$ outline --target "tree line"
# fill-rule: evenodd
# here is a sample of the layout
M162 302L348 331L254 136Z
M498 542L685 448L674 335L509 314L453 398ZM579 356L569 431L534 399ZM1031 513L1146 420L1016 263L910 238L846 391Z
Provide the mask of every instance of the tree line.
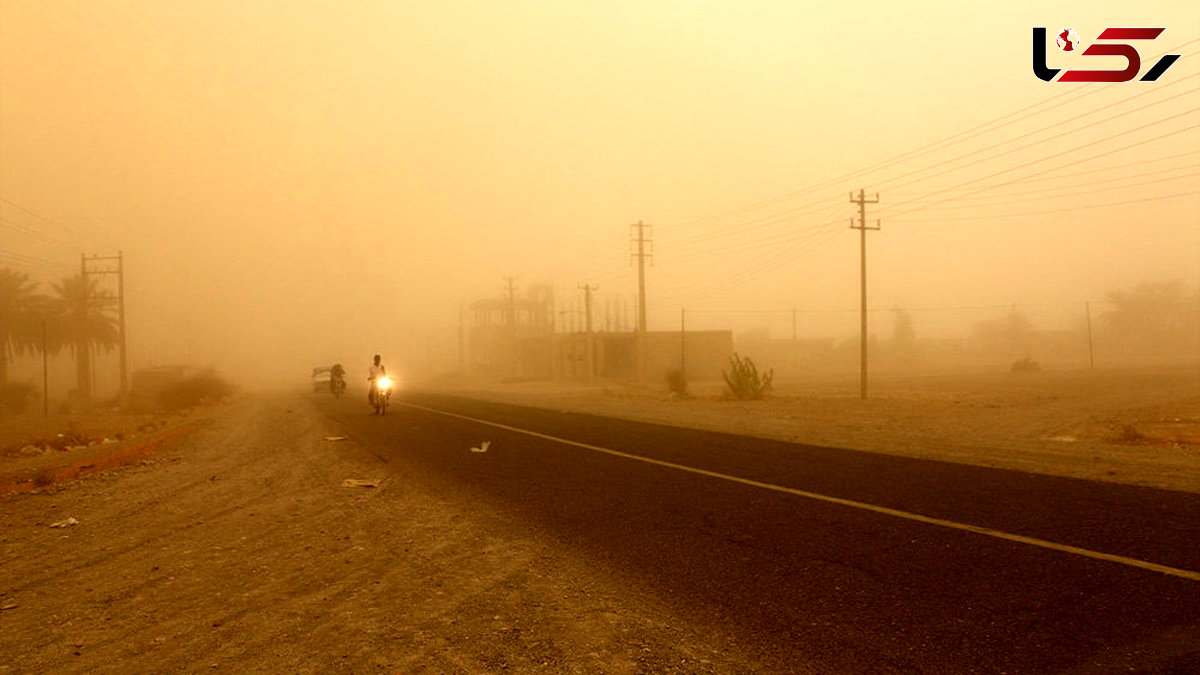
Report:
M113 295L102 288L95 277L87 278L86 287L83 275L77 274L49 284L49 293L43 292L40 283L32 280L28 274L0 266L0 387L7 385L9 364L18 357L45 352L47 356L55 356L67 350L75 360L80 375L80 391L87 391L90 378L89 354L94 348L110 353L118 346L120 335L114 311Z

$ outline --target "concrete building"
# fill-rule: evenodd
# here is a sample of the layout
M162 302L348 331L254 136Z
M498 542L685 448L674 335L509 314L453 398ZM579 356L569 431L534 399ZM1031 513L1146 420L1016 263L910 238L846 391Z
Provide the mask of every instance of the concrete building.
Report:
M483 299L470 303L466 350L468 370L473 374L509 380L555 380L588 381L598 378L647 381L664 379L669 370L679 369L682 361L688 378L700 380L720 378L733 351L731 330L689 331L682 337L680 331L656 331L641 333L629 331L555 332L553 291L549 285L538 285L510 298Z

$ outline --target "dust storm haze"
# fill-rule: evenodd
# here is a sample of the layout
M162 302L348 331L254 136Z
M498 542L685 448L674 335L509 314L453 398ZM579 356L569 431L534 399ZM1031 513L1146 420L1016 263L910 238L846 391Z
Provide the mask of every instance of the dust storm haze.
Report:
M629 224L652 224L653 266L647 269L647 321L651 331L677 330L685 307L689 329L731 330L735 340L858 340L859 244L849 192L865 189L867 222L883 228L867 233L871 335L881 341L979 339L1014 326L1075 339L1089 310L1107 359L1153 355L1195 361L1200 243L1200 6L1184 2L832 3L766 2L54 2L0 1L0 265L28 274L42 292L80 270L80 255L124 255L130 369L169 364L210 365L246 384L302 384L312 366L341 361L359 379L375 351L403 375L426 376L457 370L460 307L506 296L511 276L517 296L548 283L558 331L581 330L582 284L597 286L592 315L599 329L632 328L637 287ZM1109 26L1165 26L1160 38L1138 44L1145 70L1164 52L1182 56L1157 82L1074 84L1041 81L1032 73L1030 37L1033 26L1073 27L1086 42ZM1087 57L1057 49L1051 36L1047 59L1057 68L1122 68L1120 57ZM1031 356L1077 365L1088 358L1084 348ZM115 357L101 354L98 379L112 389ZM1139 335L1166 324L1148 348Z

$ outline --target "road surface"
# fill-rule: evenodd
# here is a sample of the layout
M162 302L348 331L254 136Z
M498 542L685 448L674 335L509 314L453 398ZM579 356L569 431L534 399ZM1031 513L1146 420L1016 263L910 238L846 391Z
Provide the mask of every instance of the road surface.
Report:
M395 465L465 486L538 526L558 542L584 551L602 569L649 590L695 621L732 635L773 663L808 663L828 672L965 671L1049 672L1130 667L1155 670L1200 666L1200 496L787 443L433 395L407 394L385 419L363 416L358 402L328 402L321 409ZM492 442L486 453L469 452L486 440Z
M247 396L208 414L204 425L165 449L153 462L30 494L0 496L0 674L53 672L422 673L529 672L565 673L1198 672L1200 662L1200 496L815 447L407 392L384 418L373 416L363 400L294 394ZM345 479L364 479L381 487L357 487ZM49 527L69 517L79 522L65 529Z

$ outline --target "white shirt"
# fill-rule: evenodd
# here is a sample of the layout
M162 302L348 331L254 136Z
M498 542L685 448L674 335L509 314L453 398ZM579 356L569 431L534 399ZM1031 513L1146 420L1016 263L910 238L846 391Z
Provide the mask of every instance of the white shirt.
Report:
M386 374L386 368L381 364L377 366L373 364L369 368L369 372L368 379L372 380L376 379L379 375Z

